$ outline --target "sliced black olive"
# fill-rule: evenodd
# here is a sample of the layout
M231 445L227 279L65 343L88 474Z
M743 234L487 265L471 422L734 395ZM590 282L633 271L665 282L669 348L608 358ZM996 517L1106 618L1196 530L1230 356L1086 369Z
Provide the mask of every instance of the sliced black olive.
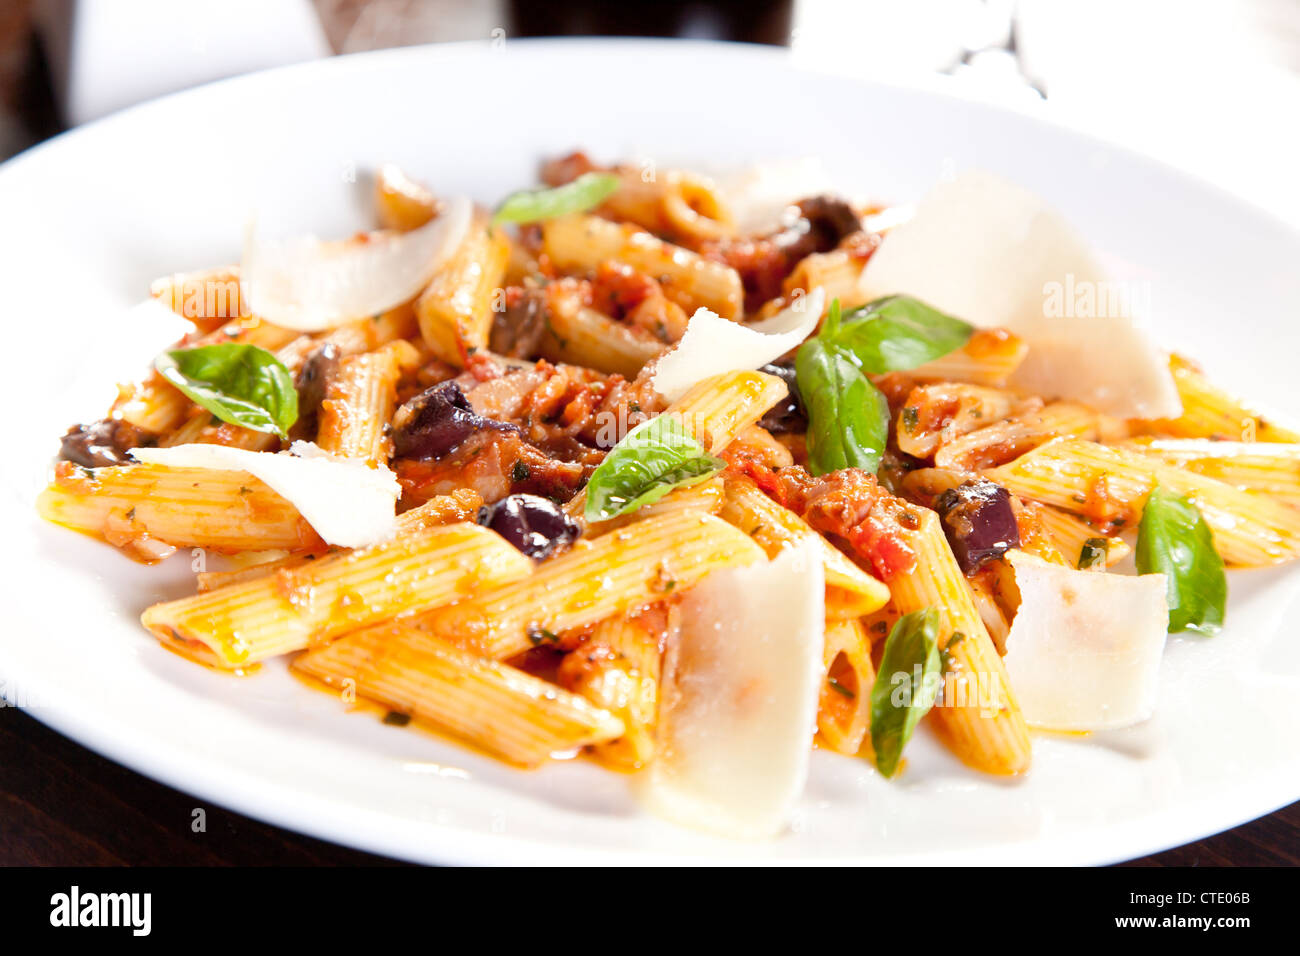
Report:
M336 374L340 363L339 349L332 343L324 343L308 355L296 376L295 383L298 394L298 417L291 430L291 437L295 440L315 440L318 432L320 407L326 396L329 382Z
M765 365L759 371L779 377L786 382L789 392L787 396L770 409L759 422L760 426L774 434L805 431L807 427L807 419L801 396L797 386L795 370L792 365L782 363Z
M148 446L154 443L154 436L122 420L105 419L89 425L73 425L62 438L59 458L90 468L124 465L134 463L127 453L131 448Z
M1007 550L1020 546L1019 531L1009 492L1003 487L987 479L981 478L968 481L939 495L935 506L952 549L964 572L970 574L986 562L1001 557Z
M422 459L438 458L452 451L472 435L485 428L503 431L518 431L516 426L487 418L476 413L458 385L452 380L431 387L408 401L394 414L392 434L395 454L399 457Z
M508 357L527 358L536 353L545 332L548 319L545 292L540 288L512 288L507 290L504 310L494 314L493 323L490 335L489 347L494 353Z
M513 494L479 510L478 523L495 531L523 553L535 559L545 558L559 548L568 545L577 538L581 529L558 505L546 498L529 494Z

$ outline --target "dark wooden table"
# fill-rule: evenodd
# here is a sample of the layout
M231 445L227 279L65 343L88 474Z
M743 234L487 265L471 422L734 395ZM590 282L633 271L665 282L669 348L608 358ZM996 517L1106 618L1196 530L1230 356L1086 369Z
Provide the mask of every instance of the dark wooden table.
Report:
M68 740L13 707L0 708L0 865L392 865L394 861L309 838L232 813L121 767ZM1140 866L1300 865L1300 802L1265 818L1203 840L1131 862ZM191 831L191 813L198 805L207 809L206 833Z

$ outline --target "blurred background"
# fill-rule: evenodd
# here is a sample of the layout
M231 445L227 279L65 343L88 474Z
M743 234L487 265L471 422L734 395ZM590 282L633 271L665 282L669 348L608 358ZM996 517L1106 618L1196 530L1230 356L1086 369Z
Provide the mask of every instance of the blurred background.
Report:
M523 37L576 35L675 36L786 45L795 59L822 70L903 79L924 74L947 74L970 95L1030 106L1044 97L1057 117L1182 165L1300 223L1300 0L711 0L550 0L6 0L0 0L0 160L64 129L156 96L237 73L326 56L433 42L464 41L503 43Z

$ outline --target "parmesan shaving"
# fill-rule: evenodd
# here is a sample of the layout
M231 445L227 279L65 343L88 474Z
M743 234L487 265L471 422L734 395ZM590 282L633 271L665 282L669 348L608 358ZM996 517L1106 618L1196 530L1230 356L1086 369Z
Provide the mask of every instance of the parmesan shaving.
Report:
M1004 327L1029 343L1029 355L1012 377L1011 384L1039 394L1080 401L1106 414L1138 418L1172 418L1181 415L1181 405L1166 359L1133 320L1140 304L1137 290L1108 279L1095 257L1059 214L1034 195L987 173L971 172L936 187L917 206L912 218L890 230L860 275L860 293L868 300L891 294L907 294L980 327Z
M681 635L666 657L657 757L650 768L646 799L653 811L674 821L730 837L757 838L772 835L783 826L806 781L817 712L824 637L824 581L821 556L816 540L810 537L767 562L715 572L690 591L683 600Z
M390 537L395 527L395 506L401 489L394 474L385 466L372 467L365 462L339 458L306 441L293 442L289 453L257 452L214 444L190 444L161 448L135 448L130 453L135 460L147 464L226 471L247 471L293 504L327 544L353 548L370 545Z
M1156 705L1160 662L1167 635L1166 578L1162 573L1133 576L1070 569L1049 563L1014 549L1007 554L1014 569L1021 602L1007 639L1006 667L1024 715L1031 727L1063 731L1098 731L1128 726L1149 719Z
M442 213L425 225L405 233L378 233L343 241L323 241L311 236L281 241L259 239L251 228L247 237L241 271L244 293L251 312L278 326L304 332L318 331L386 311L416 296L463 242L471 222L472 204L465 198L446 201Z
M659 359L652 381L653 387L669 401L676 401L698 382L726 372L756 369L777 359L802 343L816 328L825 305L825 292L818 287L794 300L786 309L767 319L745 325L722 318L706 308L699 308L691 318L685 333L674 349Z

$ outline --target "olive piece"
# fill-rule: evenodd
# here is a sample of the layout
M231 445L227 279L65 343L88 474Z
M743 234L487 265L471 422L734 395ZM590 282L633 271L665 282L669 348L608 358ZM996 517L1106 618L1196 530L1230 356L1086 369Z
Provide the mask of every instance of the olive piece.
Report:
M568 545L577 538L581 529L561 508L549 499L529 494L512 494L489 506L482 507L478 515L478 523L496 532L525 555L535 559L545 558L559 548Z
M969 575L986 562L1000 557L1008 550L1020 546L1019 530L1008 490L989 479L980 478L967 481L939 496L935 506L952 549L963 571Z
M788 385L788 395L770 409L759 421L759 425L773 434L805 431L807 427L807 419L801 396L797 386L795 370L792 365L782 363L764 365L759 371L779 377Z
M394 414L392 434L395 456L422 459L438 458L452 451L477 431L486 428L503 431L519 431L516 426L487 418L476 413L455 381L447 381L431 387L408 401Z

